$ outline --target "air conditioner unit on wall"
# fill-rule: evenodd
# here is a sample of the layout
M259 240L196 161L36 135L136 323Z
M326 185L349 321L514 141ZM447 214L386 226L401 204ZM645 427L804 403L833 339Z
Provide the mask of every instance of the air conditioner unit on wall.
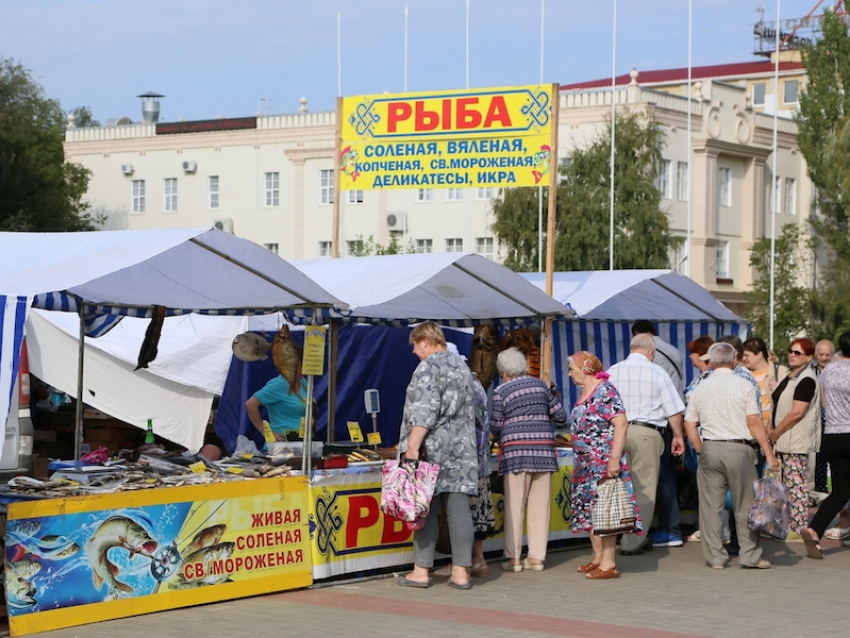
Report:
M121 170L124 175L131 175L134 173L134 169L132 165L133 164L127 163L121 165Z
M233 219L229 218L214 219L214 226L216 229L224 231L233 234Z
M195 173L197 170L197 165L196 161L191 160L187 160L182 163L182 169L187 173Z

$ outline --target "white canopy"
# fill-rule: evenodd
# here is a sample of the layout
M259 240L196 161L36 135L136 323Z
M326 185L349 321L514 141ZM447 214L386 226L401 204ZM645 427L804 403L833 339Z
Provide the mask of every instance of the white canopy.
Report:
M89 335L103 332L113 326L120 316L150 316L153 306L164 306L170 316L191 313L218 315L235 315L282 311L293 321L303 320L317 311L325 316L347 312L347 307L290 264L258 245L217 230L195 228L140 231L105 231L85 233L0 233L0 318L0 413L5 421L18 364L20 340L27 311L32 299L37 307L75 312L83 310Z
M569 317L575 315L571 310L525 281L517 273L478 254L454 253L428 253L332 259L292 261L295 266L330 292L349 304L351 311L346 320L368 323L413 323L431 319L452 325L469 326L482 321L495 320L503 323L522 322L547 317Z

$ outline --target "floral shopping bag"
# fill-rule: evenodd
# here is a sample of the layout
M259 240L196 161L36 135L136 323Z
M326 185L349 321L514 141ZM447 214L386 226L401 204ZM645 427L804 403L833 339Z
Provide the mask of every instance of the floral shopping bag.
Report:
M383 466L381 500L380 509L386 515L391 516L407 523L410 529L420 529L424 524L424 520L428 513L434 493L439 472L439 465L423 461L401 460L386 460Z

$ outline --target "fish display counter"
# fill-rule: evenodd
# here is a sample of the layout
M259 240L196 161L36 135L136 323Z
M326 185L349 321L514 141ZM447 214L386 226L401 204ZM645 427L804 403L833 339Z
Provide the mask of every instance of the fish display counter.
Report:
M0 499L5 502L5 594L11 635L20 635L152 612L310 586L313 582L308 516L312 508L307 477L281 476L266 479L54 498L8 495Z
M385 516L380 510L382 463L351 464L345 469L315 470L310 485L310 508L309 519L313 576L315 580L331 578L414 563L413 534L400 520ZM585 532L573 533L570 526L570 484L573 467L573 451L568 448L558 448L559 470L552 477L549 541L587 537ZM503 550L503 525L504 499L500 480L492 474L493 500L496 529L496 535L484 541L485 552ZM496 470L495 456L491 461L491 469Z

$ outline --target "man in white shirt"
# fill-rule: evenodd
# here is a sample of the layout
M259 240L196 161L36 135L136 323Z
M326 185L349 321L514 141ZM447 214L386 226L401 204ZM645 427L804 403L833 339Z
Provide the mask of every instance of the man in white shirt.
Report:
M726 342L712 344L708 352L713 374L700 383L691 396L685 416L684 426L689 440L700 457L697 477L699 492L699 516L703 555L708 565L715 569L723 569L729 556L721 540L721 511L724 506L727 489L731 492L739 545L739 565L746 568L769 569L771 563L762 557L758 531L749 530L747 525L749 510L755 498L753 483L757 479L755 443L760 446L771 469L778 470L779 463L767 438L761 417L761 407L747 380L733 373L736 356L735 348ZM702 426L702 439L697 430L697 423Z
M678 456L684 452L682 421L684 405L669 376L660 366L654 364L655 348L652 336L647 334L638 334L631 339L629 358L609 368L610 381L618 390L625 406L629 424L625 449L629 462L638 505L645 529L649 529L654 513L662 453L666 450L663 436L668 426L673 428L669 446L672 454ZM621 538L621 553L626 555L643 553L644 538L629 534Z

